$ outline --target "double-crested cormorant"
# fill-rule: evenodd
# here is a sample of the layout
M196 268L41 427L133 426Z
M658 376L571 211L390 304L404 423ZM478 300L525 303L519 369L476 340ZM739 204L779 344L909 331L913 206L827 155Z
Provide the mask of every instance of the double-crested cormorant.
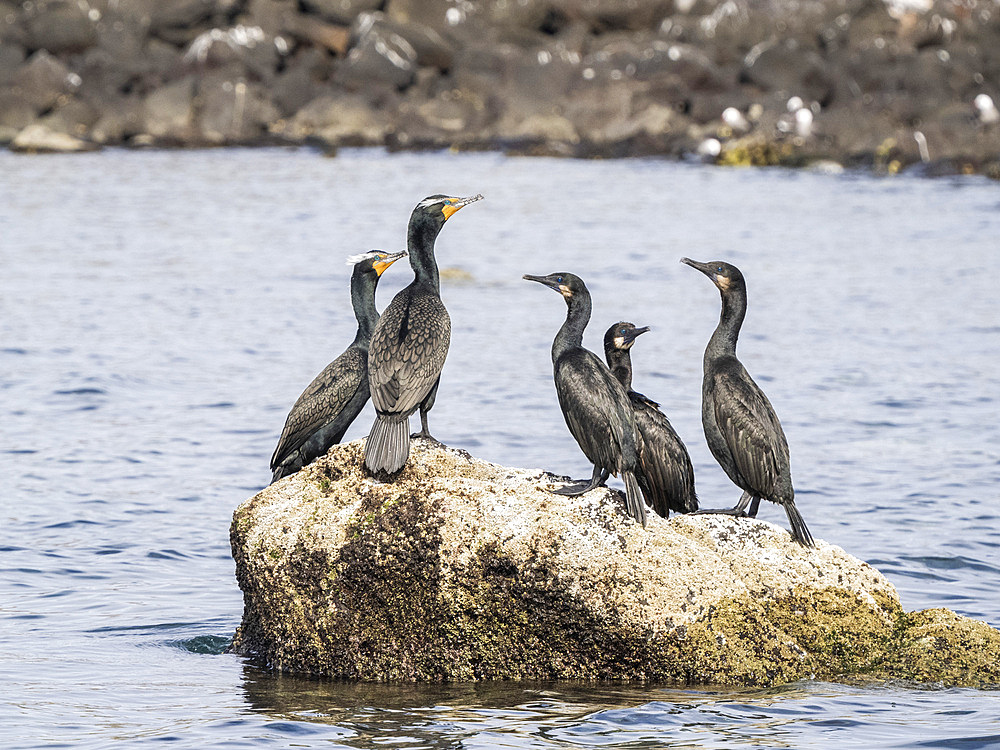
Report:
M299 397L288 415L280 438L271 460L272 482L298 471L340 441L369 398L368 368L367 363L369 343L378 318L375 302L375 292L381 273L406 254L372 251L347 259L354 267L351 280L351 296L358 327L354 342L316 377Z
M683 257L682 262L700 271L710 278L721 292L722 310L720 321L705 350L702 413L703 427L710 450L732 481L744 491L738 505L731 510L702 512L719 512L755 517L762 497L782 505L786 511L794 539L804 546L814 547L814 541L795 505L786 438L773 408L765 395L736 357L736 345L747 307L746 281L738 268L723 261L697 262Z
M403 468L409 455L408 417L419 407L422 430L414 436L432 439L427 424L427 413L433 406L441 373L449 348L451 328L450 319L440 297L439 273L434 254L434 242L445 222L463 206L481 199L481 195L464 198L434 195L420 202L413 211L408 224L407 239L409 259L414 272L414 281L397 294L383 312L374 331L368 357L368 369L372 400L377 414L364 448L365 465L372 474L381 479L389 479Z
M686 448L657 403L631 389L632 369L630 351L637 337L651 329L647 327L637 328L633 323L621 321L608 328L604 338L605 357L612 373L625 389L632 406L637 427L639 460L638 483L647 502L661 517L668 518L670 511L688 513L699 509L695 490L693 466Z
M579 495L602 484L610 474L621 475L625 485L628 515L646 526L646 509L636 477L639 467L635 420L626 391L600 359L582 346L583 333L590 319L592 306L589 290L580 278L570 273L556 273L545 276L524 275L524 279L539 282L562 294L567 304L567 317L554 339L551 351L555 384L559 403L569 430L594 468L590 483L580 482L553 491L566 495Z

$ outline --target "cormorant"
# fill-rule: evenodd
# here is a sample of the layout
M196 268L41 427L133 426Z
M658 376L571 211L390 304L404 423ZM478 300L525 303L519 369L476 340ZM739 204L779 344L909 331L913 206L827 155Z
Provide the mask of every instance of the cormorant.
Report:
M567 302L567 317L554 339L551 351L554 379L559 403L568 428L586 456L594 466L593 475L589 483L580 481L553 491L557 493L572 496L582 494L604 483L610 474L621 475L625 485L628 515L646 526L646 509L636 475L639 469L635 419L626 391L600 359L582 346L583 333L590 319L592 306L589 290L580 278L570 273L554 273L547 276L523 275L524 279L539 282L560 293Z
M610 370L626 391L632 406L637 427L639 458L638 482L647 503L662 517L668 518L670 511L688 513L698 510L698 502L695 490L693 466L686 448L657 403L631 388L632 372L630 350L638 336L649 331L649 327L637 328L633 323L621 321L611 326L604 336L604 352Z
M803 546L813 547L814 541L795 505L787 442L774 410L764 393L752 379L736 356L736 345L747 307L746 281L737 267L721 261L697 262L683 257L682 262L700 271L710 278L721 292L722 306L720 321L705 350L702 402L702 419L707 442L713 455L733 482L744 491L736 508L720 511L699 511L755 517L762 497L784 506L792 531L792 537Z
M375 304L375 291L381 274L406 253L371 252L348 258L348 264L354 266L351 281L351 299L358 327L354 342L318 375L298 398L288 415L270 464L273 473L272 482L298 471L340 441L369 398L367 358L369 344L378 316Z
M376 410L376 418L364 447L364 463L371 474L381 479L389 479L401 470L409 458L408 418L419 407L422 430L413 436L432 439L427 423L427 413L433 406L441 373L449 348L451 328L450 319L440 297L439 273L434 254L434 242L445 222L462 207L480 199L481 195L463 198L432 194L415 207L409 220L407 233L408 255L415 275L412 283L398 293L384 311L375 328L368 356L368 370L372 400Z

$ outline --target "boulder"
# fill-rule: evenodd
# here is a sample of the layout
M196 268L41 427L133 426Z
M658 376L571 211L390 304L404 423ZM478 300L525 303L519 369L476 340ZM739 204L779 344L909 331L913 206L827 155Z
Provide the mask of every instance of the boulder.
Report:
M276 129L276 134L284 136L294 141L309 139L320 141L333 147L342 146L360 146L383 145L387 132L393 126L384 113L378 113L362 96L341 93L339 95L323 94L305 106L283 127Z
M362 474L362 441L334 446L326 456L248 499L234 512L230 542L246 607L231 649L277 671L364 680L612 679L767 685L808 677L829 679L863 674L968 685L1000 683L1000 631L945 611L905 614L892 585L879 572L838 547L821 541L811 550L793 543L787 530L763 521L710 515L651 518L646 530L626 516L622 494L604 487L574 498L551 494L545 488L559 479L545 472L499 466L429 441L414 440L408 465L394 483L380 483Z
M371 15L366 15L353 31L354 42L344 61L336 69L334 79L337 83L353 91L363 90L373 86L381 86L403 90L413 82L417 66L417 52L410 42L386 25L375 23Z
M26 24L30 46L35 49L44 49L54 54L81 52L97 42L97 34L94 21L100 14L89 15L86 4L61 0L52 2L42 2L24 5L32 10L27 13Z
M194 101L196 81L193 77L189 76L163 86L150 94L144 101L144 132L154 139L183 142L194 136L195 105Z
M45 125L37 123L28 126L18 133L11 143L10 148L15 151L29 153L70 153L96 150L97 145L73 136L67 133L54 131Z
M376 10L383 5L383 0L302 0L302 5L311 12L318 14L325 19L333 23L348 26L362 13Z
M18 94L39 113L52 107L65 95L74 91L79 85L79 77L70 70L64 63L44 50L39 50L30 57L13 75L11 80L13 92Z
M268 99L264 90L260 85L240 78L231 78L220 74L204 76L199 82L198 93L200 108L198 115L198 125L205 142L214 145L250 143L266 134L268 124L279 118L277 112Z

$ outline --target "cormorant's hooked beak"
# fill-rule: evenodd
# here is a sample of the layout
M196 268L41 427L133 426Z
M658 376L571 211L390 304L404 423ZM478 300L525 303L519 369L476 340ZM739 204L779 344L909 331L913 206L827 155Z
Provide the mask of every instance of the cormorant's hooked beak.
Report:
M482 199L482 194L476 194L476 195L463 198L454 198L445 203L442 209L446 221L455 213L464 206Z
M394 263L407 255L406 251L395 253L385 253L380 259L373 262L373 267L377 275L379 276Z
M631 329L622 335L623 346L630 346L638 336L651 330L649 326Z
M730 280L726 277L722 276L715 271L715 264L708 262L700 262L684 257L679 261L700 271L707 276L720 290L724 291L729 288Z
M525 274L522 278L526 280L534 281L542 284L558 292L568 298L573 295L572 291L565 285L560 283L553 276L538 276L529 274Z

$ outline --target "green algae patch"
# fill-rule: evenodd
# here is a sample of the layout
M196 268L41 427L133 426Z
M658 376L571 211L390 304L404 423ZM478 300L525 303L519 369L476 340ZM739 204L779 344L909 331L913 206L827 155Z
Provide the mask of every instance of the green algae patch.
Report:
M842 679L860 676L986 686L999 683L1000 632L942 609L903 614L894 587L869 565L820 540L814 550L795 545L786 529L762 521L710 515L651 519L646 530L625 516L621 493L603 488L572 498L550 494L551 474L490 464L429 442L414 440L409 464L393 483L379 483L361 472L361 441L339 446L304 470L269 486L235 510L230 533L238 580L244 595L244 617L230 648L275 671L363 681L571 680L643 680L663 683L768 686L805 678Z

